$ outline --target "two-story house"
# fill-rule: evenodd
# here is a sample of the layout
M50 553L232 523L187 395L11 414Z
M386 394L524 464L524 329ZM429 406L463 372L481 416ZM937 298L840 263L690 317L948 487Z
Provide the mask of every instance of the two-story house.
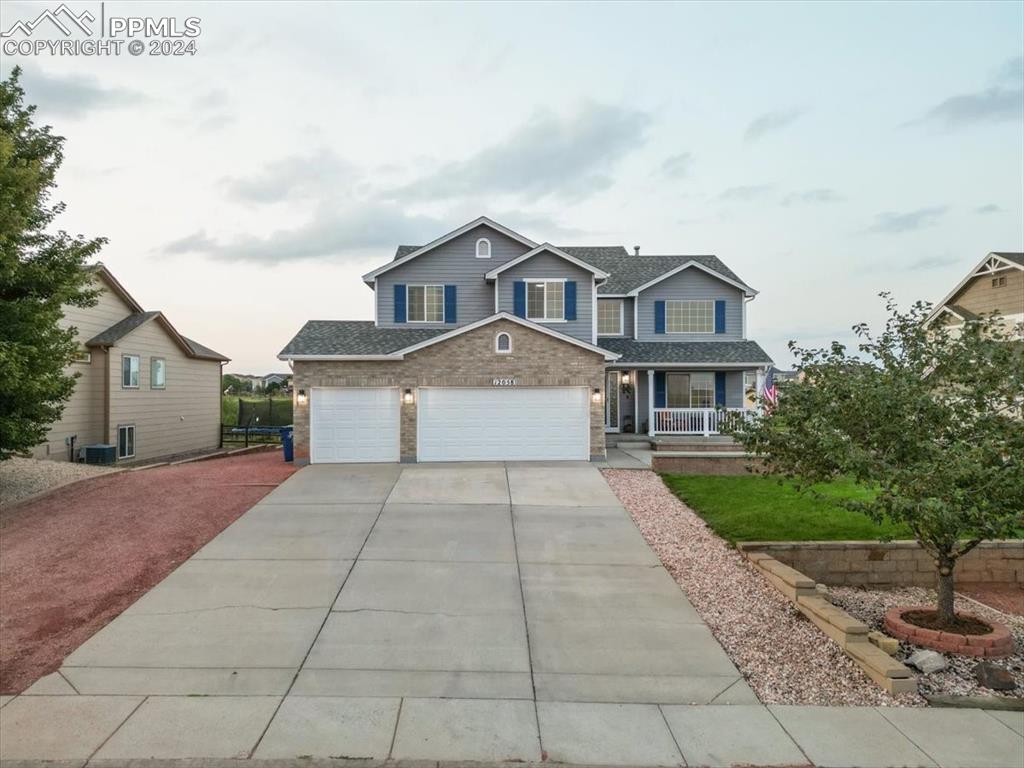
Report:
M423 246L399 246L394 259L362 277L376 297L373 321L310 320L277 356L293 368L296 455L317 462L525 460L584 460L604 456L606 432L707 435L718 431L719 418L744 409L744 372L761 371L772 362L758 344L747 339L747 306L757 293L714 256L630 254L624 247L561 247L535 242L483 216Z
M1000 318L1005 329L1021 337L1021 329L1024 324L1024 253L992 252L983 258L953 289L942 301L937 304L928 318L927 323L942 323L954 329L966 322L977 320L981 316L995 314Z
M96 304L89 307L64 306L62 327L74 327L81 350L67 372L77 377L75 388L59 420L52 425L45 440L32 451L36 458L80 460L86 445L113 445L118 460L147 459L218 447L220 440L221 369L226 357L180 334L161 311L146 311L102 263L89 267L94 287L100 291Z

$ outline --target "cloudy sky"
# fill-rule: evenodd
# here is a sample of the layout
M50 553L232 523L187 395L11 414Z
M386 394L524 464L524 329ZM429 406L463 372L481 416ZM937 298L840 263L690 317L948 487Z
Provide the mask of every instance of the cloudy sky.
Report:
M484 213L538 241L569 245L638 244L646 253L716 253L761 294L749 307L749 331L784 368L790 364L785 342L848 339L851 324L880 319L879 291L892 290L900 301L938 300L990 250L1024 250L1024 7L1021 3L781 4L534 4L148 3L106 2L106 16L200 17L202 31L194 57L3 57L3 74L18 63L39 117L68 139L59 193L68 206L62 225L70 231L110 238L101 258L147 309L162 309L182 332L234 358L227 370L262 373L284 367L274 356L306 319L371 319L373 298L358 276L390 259L397 243L421 244ZM57 4L7 2L0 11L3 28ZM68 3L73 9L98 11L98 3Z

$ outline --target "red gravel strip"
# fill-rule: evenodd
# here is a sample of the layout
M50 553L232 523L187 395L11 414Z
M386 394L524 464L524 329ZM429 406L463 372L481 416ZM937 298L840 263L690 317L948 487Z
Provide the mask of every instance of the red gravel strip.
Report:
M294 472L296 466L284 462L279 452L240 456L98 477L58 490L43 498L0 513L0 694L18 693L40 677L57 669L63 659Z
M790 602L753 571L739 553L709 529L702 519L666 488L657 473L633 470L603 470L606 480L627 509L643 535L763 704L921 706L926 702L914 693L892 696L873 683L842 649L794 608Z
M977 584L965 585L957 584L956 590L961 593L979 602L1006 613L1024 617L1024 586L1008 584Z

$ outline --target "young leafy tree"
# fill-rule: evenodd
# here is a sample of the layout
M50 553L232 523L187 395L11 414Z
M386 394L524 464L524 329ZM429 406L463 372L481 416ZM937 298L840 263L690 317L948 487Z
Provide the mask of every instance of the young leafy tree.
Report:
M59 418L74 386L74 378L64 371L78 349L73 328L61 328L62 305L88 306L95 302L95 291L91 289L84 262L98 252L106 240L70 236L65 231L50 232L50 226L65 206L50 199L55 187L55 175L63 160L63 137L53 135L49 126L38 127L34 122L35 107L24 105L24 92L19 83L20 69L16 67L6 81L0 82L0 460L33 447L44 439L48 426Z
M763 460L767 472L792 480L802 487L844 475L878 490L873 499L838 502L877 521L886 518L909 525L920 545L933 557L937 571L937 616L944 625L953 623L954 571L957 560L986 539L1012 537L1024 524L1024 344L990 318L969 324L958 332L941 325L924 326L930 305L919 302L905 313L884 293L889 317L883 331L875 337L863 323L853 328L860 340L856 354L835 341L828 348L810 349L789 343L805 379L781 384L778 405L735 433L735 437Z

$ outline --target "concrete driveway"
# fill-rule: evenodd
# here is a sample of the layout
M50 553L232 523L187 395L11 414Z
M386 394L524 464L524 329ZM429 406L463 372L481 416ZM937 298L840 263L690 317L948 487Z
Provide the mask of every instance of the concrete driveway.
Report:
M0 755L6 758L354 757L500 761L512 760L653 765L754 763L795 765L809 762L773 711L761 706L671 577L663 569L597 470L587 463L557 464L361 465L308 467L292 477L67 658L63 668L0 709ZM932 764L878 714L873 738L891 738L900 765Z

